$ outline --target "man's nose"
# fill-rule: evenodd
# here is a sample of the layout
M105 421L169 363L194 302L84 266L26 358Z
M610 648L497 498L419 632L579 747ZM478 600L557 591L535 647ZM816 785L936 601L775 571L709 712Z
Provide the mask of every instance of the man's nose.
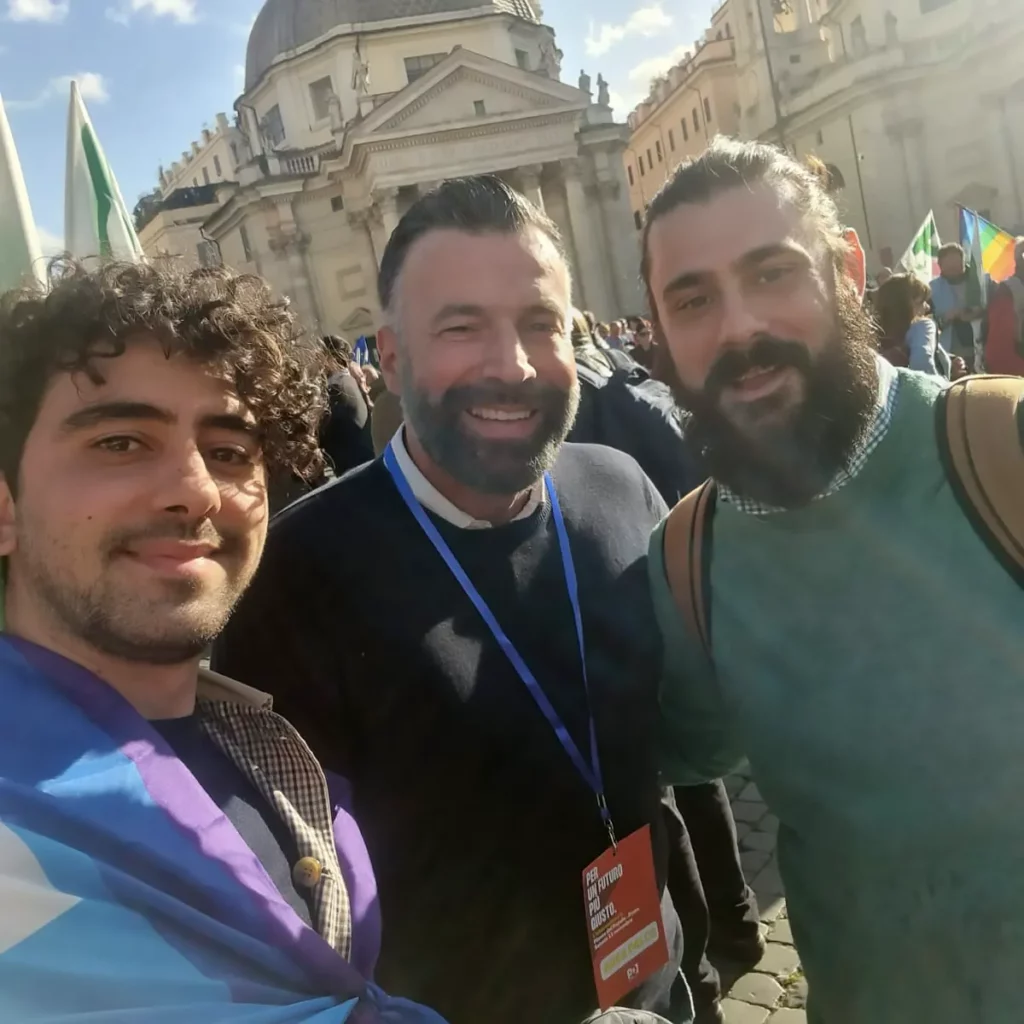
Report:
M527 349L517 325L510 323L501 326L495 334L488 351L488 376L510 383L517 384L536 377L536 371L531 363Z
M719 348L732 347L746 347L752 338L769 333L768 324L755 306L739 287L734 286L724 289L720 297L720 316L717 342Z
M220 488L203 454L194 442L190 442L166 461L159 486L155 497L160 507L168 511L175 511L194 519L210 516L220 510L221 504Z

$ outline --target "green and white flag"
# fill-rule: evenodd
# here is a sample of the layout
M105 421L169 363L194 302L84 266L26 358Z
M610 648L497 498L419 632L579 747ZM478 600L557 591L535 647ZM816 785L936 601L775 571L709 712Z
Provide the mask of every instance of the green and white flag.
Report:
M939 275L938 262L938 254L941 247L941 243L933 211L929 211L928 215L906 252L900 260L899 267L928 284Z
M41 284L45 284L45 267L23 175L2 100L0 98L0 292L16 287L33 276Z
M144 256L133 222L95 132L76 82L72 81L68 127L65 211L65 244L69 252L80 259L96 257L139 262Z

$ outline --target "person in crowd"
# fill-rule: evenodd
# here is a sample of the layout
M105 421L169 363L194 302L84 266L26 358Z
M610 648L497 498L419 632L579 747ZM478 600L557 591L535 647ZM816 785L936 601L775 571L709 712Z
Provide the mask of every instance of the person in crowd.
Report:
M376 400L377 396L386 390L386 383L377 368L371 365L361 367L363 379L365 383L369 400L372 403Z
M880 289L894 277L894 272L891 267L884 266L877 273L875 277L875 282L876 288Z
M597 323L593 329L594 338L600 343L604 343L606 344L610 329L608 325L602 322L603 323Z
M650 373L654 373L656 356L656 342L653 335L650 323L640 318L634 337L634 343L629 353L633 360Z
M938 256L940 275L931 282L931 296L933 313L939 327L939 345L953 357L960 357L972 374L978 369L975 348L976 324L983 319L984 309L968 307L968 278L965 267L965 255L962 246L956 243L950 243L941 247Z
M576 363L604 379L610 379L616 368L611 361L607 352L596 344L595 337L585 314L573 309L571 325L571 340Z
M679 971L683 936L665 884L668 851L655 744L662 651L646 580L646 539L666 509L660 497L632 459L606 448L565 444L580 399L570 334L570 273L554 223L496 177L450 180L418 200L402 218L383 255L378 288L388 326L377 335L388 390L401 395L404 422L381 459L312 494L276 520L259 574L215 652L214 665L268 687L326 764L352 780L355 809L377 871L386 942L376 978L436 1007L455 1024L575 1024L598 1007L582 884L583 872L611 846L609 830L648 847L639 859L650 872L651 925L668 941L667 957L631 980L628 1004L680 1021L690 1020L690 997Z
M615 351L625 353L627 343L627 339L625 331L625 323L621 320L610 321L608 334L604 341L607 347Z
M949 355L938 346L936 324L928 314L930 291L928 286L914 275L900 274L891 277L877 290L873 310L878 326L879 349L883 357L895 365L949 379L952 366Z
M342 475L349 470L374 458L369 425L371 409L366 392L356 380L355 373L367 370L352 363L350 350L344 340L330 334L323 339L330 359L329 374L329 401L328 412L320 430L320 444L330 461L336 475Z
M0 643L0 883L0 1019L7 1021L237 1021L332 1024L360 1021L441 1024L435 1013L389 998L370 982L381 938L373 875L340 779L328 780L298 734L257 690L200 669L200 660L251 580L261 556L268 522L267 474L275 466L306 476L318 470L317 428L324 405L319 344L305 343L288 311L260 279L212 269L193 271L114 263L92 271L66 261L51 269L51 288L9 292L0 299L0 553L5 561L4 629Z
M1014 252L1016 269L1014 275L997 286L989 302L988 315L988 329L985 350L986 369L991 373L1024 376L1024 237L1017 239Z
M1020 1018L1019 972L1024 958L1024 888L1019 884L1024 817L1015 813L1021 778L1020 730L1024 717L1024 589L980 538L947 478L936 430L936 406L946 387L938 378L894 368L875 354L872 324L860 306L865 273L860 249L840 226L836 205L798 163L771 146L718 138L701 157L680 167L650 205L643 240L643 276L673 364L676 398L690 412L684 437L712 481L700 493L706 513L681 540L693 544L688 571L678 577L681 546L662 526L652 537L650 567L655 604L668 650L662 698L664 777L673 784L719 777L745 756L779 825L778 852L792 929L809 985L809 1021L848 1024L961 1024L966 1020L1008 1024ZM686 583L703 591L693 603L699 631L686 618Z
M845 186L840 176L834 173L833 168L816 155L811 154L804 159L804 166L815 179L824 193L834 198L842 191Z

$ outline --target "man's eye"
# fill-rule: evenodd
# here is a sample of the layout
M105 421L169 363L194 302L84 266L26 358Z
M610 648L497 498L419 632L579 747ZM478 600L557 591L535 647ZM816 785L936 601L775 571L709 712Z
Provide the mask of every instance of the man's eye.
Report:
M471 325L465 324L455 324L449 326L444 329L443 333L448 336L464 336L470 333L473 329Z
M793 268L786 266L772 267L762 269L759 273L758 278L760 282L768 284L774 283L786 277L791 273Z
M710 300L707 295L698 295L687 299L679 301L676 306L677 312L694 312L702 308L708 304Z
M243 466L251 464L253 460L250 454L243 449L226 447L219 447L211 450L209 454L211 459L216 462L234 466Z
M136 451L143 445L138 439L126 436L114 436L101 439L95 443L93 447L108 452L116 454L124 454Z

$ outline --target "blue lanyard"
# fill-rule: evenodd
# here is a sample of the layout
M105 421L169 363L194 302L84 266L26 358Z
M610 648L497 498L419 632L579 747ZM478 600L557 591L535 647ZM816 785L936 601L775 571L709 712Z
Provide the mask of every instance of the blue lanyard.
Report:
M587 764L565 725L534 675L508 637L485 601L415 496L390 444L384 454L384 463L406 505L488 627L555 733L557 738L584 779L596 796L601 817L615 846L617 841L606 800L599 758L595 724L590 696L583 627L578 592L577 578L564 520L550 475L545 473L544 480L558 539L567 589L575 623L588 708L591 763Z

